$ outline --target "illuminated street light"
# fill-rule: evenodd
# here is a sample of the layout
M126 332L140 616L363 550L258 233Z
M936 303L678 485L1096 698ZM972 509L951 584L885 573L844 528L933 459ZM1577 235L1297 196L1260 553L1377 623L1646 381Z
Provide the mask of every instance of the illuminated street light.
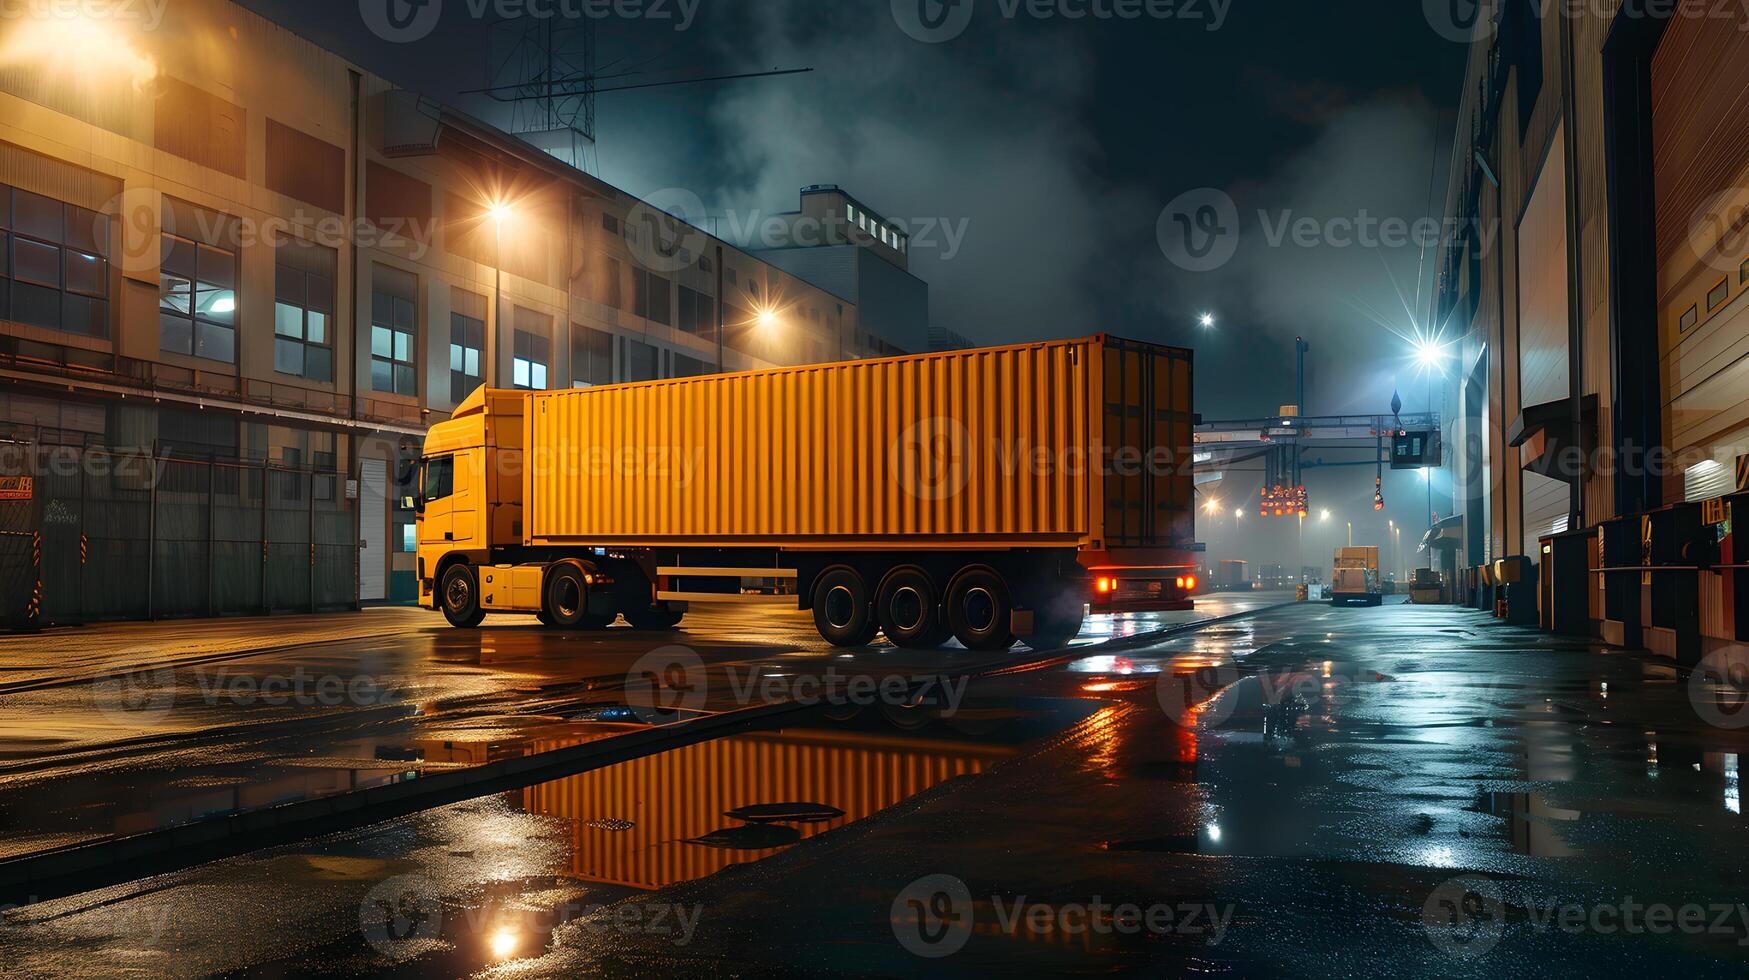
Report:
M1244 508L1236 508L1234 511L1235 520L1242 520L1244 516Z
M1210 498L1205 506L1208 514L1212 516L1216 515L1219 511L1222 502L1217 498Z
M779 323L779 317L775 309L769 308L760 308L756 315L756 322L760 328L768 330L775 328Z
M1216 322L1213 313L1205 312L1199 315L1198 322L1204 328L1212 328Z
M1320 522L1327 522L1331 519L1332 515L1331 511L1328 509L1321 509L1319 517Z

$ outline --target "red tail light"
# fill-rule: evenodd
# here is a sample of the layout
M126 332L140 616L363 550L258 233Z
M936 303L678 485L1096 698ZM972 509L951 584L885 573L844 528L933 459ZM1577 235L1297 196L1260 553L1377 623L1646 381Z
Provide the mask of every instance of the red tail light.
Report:
M1107 577L1100 577L1097 581L1097 590L1102 593L1110 593L1115 587L1115 579Z
M1186 591L1194 591L1197 587L1197 579L1194 575L1185 577L1185 587Z

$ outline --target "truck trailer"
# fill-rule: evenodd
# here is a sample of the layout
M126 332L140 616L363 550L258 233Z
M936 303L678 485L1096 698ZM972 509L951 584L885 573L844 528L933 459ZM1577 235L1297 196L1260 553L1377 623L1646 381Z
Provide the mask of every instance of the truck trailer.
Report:
M1380 579L1378 558L1379 550L1376 546L1351 547L1336 548L1329 593L1333 605L1343 605L1357 602L1374 606L1382 605L1383 587Z
M1039 649L1060 646L1076 634L1086 611L1184 609L1194 588L1192 352L1101 335L1083 339L556 391L478 389L427 434L410 503L417 513L417 565L421 602L466 629L493 612L535 613L549 627L599 630L622 616L636 629L673 629L694 601L773 598L810 610L821 636L838 647L866 645L880 632L903 647L936 647L952 636L972 650L1004 649L1020 638Z

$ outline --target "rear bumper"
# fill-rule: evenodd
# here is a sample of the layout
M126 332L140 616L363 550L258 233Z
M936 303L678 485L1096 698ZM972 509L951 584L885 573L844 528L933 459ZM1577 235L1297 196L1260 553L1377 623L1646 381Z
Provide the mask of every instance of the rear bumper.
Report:
M1090 567L1090 610L1094 612L1145 612L1186 610L1194 607L1190 597L1200 588L1196 565L1185 564L1137 566L1129 565L1102 564Z

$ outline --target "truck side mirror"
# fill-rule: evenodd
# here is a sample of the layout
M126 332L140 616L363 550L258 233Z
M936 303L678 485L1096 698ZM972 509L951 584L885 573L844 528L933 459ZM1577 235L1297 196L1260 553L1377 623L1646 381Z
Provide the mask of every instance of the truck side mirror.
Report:
M407 496L402 496L399 501L399 508L403 510L420 510L417 500L414 496L409 495Z

